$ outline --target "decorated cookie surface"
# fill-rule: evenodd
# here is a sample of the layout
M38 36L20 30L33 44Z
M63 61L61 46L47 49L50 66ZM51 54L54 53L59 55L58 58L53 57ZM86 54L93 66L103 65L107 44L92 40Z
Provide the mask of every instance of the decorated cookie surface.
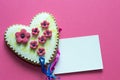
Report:
M5 33L5 41L10 48L11 49L21 58L31 63L39 65L39 56L43 56L45 59L45 64L50 63L54 58L55 57L58 46L59 39L59 35L58 28L56 24L56 22L54 18L51 14L43 12L44 13L41 13L37 15L33 18L31 23L30 26L20 25L19 24L15 25L9 27Z

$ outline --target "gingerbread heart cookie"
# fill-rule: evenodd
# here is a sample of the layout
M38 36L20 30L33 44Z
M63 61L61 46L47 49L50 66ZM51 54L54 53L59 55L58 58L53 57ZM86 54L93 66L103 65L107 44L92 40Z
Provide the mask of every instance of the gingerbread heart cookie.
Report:
M39 56L44 56L45 60L45 64L49 63L53 60L56 55L57 47L58 49L59 35L58 28L56 24L55 18L50 14L45 12L37 14L34 18L33 17L31 24L30 22L30 26L20 25L19 24L13 25L8 28L5 33L5 41L11 50L12 49L15 53L17 55L24 60L33 64L40 65L39 62Z

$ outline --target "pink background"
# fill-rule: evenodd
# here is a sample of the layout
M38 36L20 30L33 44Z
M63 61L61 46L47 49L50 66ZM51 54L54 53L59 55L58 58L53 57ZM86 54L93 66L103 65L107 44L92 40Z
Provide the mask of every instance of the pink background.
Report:
M53 14L56 18L59 28L60 26L63 30L61 34L61 38L71 37L82 36L86 36L90 35L99 34L100 38L103 62L104 66L104 70L100 71L84 72L61 75L57 75L61 77L61 80L120 80L120 75L119 77L120 71L120 21L120 0L0 0L0 46L0 80L44 80L44 76L41 72L39 67L35 67L31 65L24 62L15 56L6 46L4 42L4 33L8 26L15 24L22 24L29 25L30 22L34 15L35 15L40 12L45 11Z

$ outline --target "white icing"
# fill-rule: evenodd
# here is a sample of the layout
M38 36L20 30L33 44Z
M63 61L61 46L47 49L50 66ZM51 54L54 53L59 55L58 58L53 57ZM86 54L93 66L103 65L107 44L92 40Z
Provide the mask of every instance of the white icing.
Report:
M42 14L37 14L39 15L35 16L30 25L30 27L23 25L14 25L7 29L9 30L6 31L5 38L7 42L7 44L9 44L12 49L13 47L13 50L23 57L29 59L27 60L31 60L31 61L39 63L39 56L37 55L37 51L39 47L44 47L46 51L46 54L44 55L45 59L45 64L48 63L52 56L52 53L53 55L56 47L56 43L58 42L58 32L57 28L56 23L54 20L53 16L49 15L51 14L45 13L40 13ZM21 44L19 45L16 41L15 34L16 32L20 32L21 29L26 29L27 31L27 32L31 33L31 32L32 28L38 27L40 31L40 32L37 37L42 35L44 30L42 28L40 24L42 24L40 23L44 21L44 20L48 21L50 24L48 29L52 31L52 36L49 40L48 38L46 42L44 45L39 44L38 48L36 50L32 50L30 47L30 41L36 40L37 42L38 40L39 39L34 37L33 38L32 33L31 36L27 44L25 45L26 44Z

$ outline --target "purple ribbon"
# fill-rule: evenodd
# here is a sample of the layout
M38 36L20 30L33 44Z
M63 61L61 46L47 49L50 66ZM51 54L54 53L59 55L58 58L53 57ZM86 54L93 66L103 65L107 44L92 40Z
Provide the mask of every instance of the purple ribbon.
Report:
M57 50L57 54L52 64L51 65L50 71L53 72L58 61L60 56L60 54L59 50Z

